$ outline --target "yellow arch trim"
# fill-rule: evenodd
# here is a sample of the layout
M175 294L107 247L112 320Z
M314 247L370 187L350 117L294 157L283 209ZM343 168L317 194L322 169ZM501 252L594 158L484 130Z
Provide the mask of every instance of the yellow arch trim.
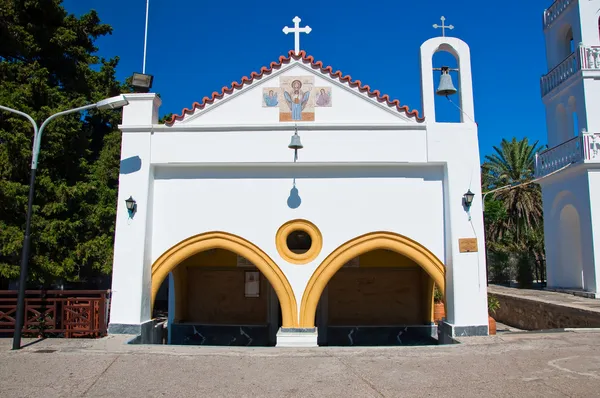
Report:
M313 328L317 306L323 291L330 280L341 267L350 260L360 255L373 250L382 249L390 250L403 255L413 260L425 270L445 296L445 266L436 256L423 246L414 240L398 234L389 232L373 232L355 238L343 244L331 253L319 266L310 278L302 298L300 314L300 327L307 328Z
M170 248L156 260L152 266L151 306L153 307L156 295L161 285L169 273L178 266L181 262L197 253L212 249L225 249L242 256L254 264L270 282L276 293L280 303L282 314L282 327L288 328L297 326L297 302L292 287L282 271L272 259L256 245L238 236L224 232L217 231L197 235L184 240Z

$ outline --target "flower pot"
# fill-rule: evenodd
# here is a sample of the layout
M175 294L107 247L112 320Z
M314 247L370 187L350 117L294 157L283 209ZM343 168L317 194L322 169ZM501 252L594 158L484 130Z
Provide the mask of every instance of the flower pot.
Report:
M442 302L437 302L435 303L434 304L434 321L436 324L440 322L445 316L445 310L444 303Z
M490 316L488 316L489 328L489 335L496 335L496 323L495 319Z

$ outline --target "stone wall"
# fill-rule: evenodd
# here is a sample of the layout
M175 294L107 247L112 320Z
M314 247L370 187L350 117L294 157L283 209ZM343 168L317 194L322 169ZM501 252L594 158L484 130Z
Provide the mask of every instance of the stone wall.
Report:
M513 327L525 330L538 330L547 329L570 328L600 327L600 313L592 311L525 298L507 294L497 293L490 293L490 296L496 297L499 301L500 307L495 314L491 314L497 321Z

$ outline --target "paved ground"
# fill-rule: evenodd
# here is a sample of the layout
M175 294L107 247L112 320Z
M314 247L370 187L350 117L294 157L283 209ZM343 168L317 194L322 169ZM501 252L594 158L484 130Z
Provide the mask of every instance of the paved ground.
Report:
M506 332L494 337L465 338L462 344L447 346L384 348L328 348L308 349L187 347L169 346L138 346L124 345L122 337L111 337L100 340L44 340L19 351L10 351L11 340L0 340L0 397L153 397L157 396L194 397L420 397L428 396L445 397L588 397L597 396L600 389L600 331L579 331L558 333Z
M591 311L600 313L600 300L582 297L567 293L532 289L520 289L496 285L488 285L488 293L497 293L522 298L568 307Z

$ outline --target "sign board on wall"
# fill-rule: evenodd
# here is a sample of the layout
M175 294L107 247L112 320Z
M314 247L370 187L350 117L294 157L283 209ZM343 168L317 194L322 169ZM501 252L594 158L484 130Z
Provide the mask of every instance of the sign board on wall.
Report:
M462 238L464 239L459 239L459 249L460 253L477 252L478 250L477 243L477 239L475 238Z
M260 271L245 271L245 297L260 297Z

